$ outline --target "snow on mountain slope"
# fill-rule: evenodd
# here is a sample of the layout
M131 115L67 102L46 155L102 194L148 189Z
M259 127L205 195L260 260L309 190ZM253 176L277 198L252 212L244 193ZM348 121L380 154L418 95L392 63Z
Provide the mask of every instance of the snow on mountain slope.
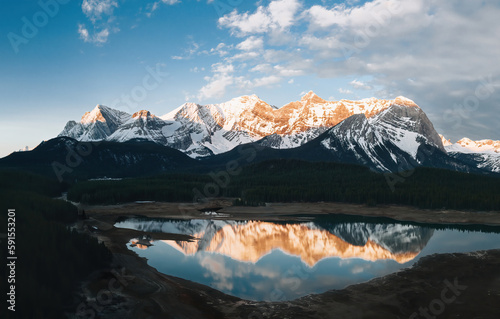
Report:
M145 139L156 142L160 144L167 144L165 136L163 134L163 128L169 124L149 112L150 111L143 110L133 114L128 120L117 128L106 140L111 141L122 142L137 138Z
M417 107L409 107L405 104L393 104L389 108L367 119L364 114L355 115L350 117L328 131L327 135L322 139L321 144L324 148L331 151L333 156L340 156L353 159L350 161L360 163L371 167L379 171L393 171L410 169L426 160L422 149L432 150L437 149L444 153L445 151L440 138L430 121L422 110Z
M449 143L445 148L451 157L459 159L477 167L483 169L500 174L500 141L488 140L488 139L473 141L468 138L463 138L454 144Z
M488 153L490 152L478 153L470 152L456 151L453 149L448 149L448 153L450 157L457 159L471 166L476 167L483 170L496 173L500 173L500 154L496 153Z
M283 149L294 148L298 146L302 145L312 140L320 135L328 129L327 127L321 127L319 128L312 128L306 131L290 135L283 135L275 134L269 135L259 140L258 143L262 146L278 149Z
M101 105L97 105L91 112L86 112L82 117L79 123L73 121L69 121L63 130L58 136L66 136L82 141L90 141L103 140L114 133L119 127L131 118L130 114Z
M178 149L192 157L203 157L228 151L239 145L253 142L270 137L261 144L276 148L293 148L304 144L317 137L327 129L333 127L353 114L364 114L369 118L386 109L391 105L399 105L419 108L410 100L400 97L393 100L379 100L374 98L357 101L342 100L337 102L327 101L319 97L311 91L302 97L300 101L292 102L280 108L276 108L263 101L255 95L238 97L221 104L200 105L193 103L186 103L171 112L159 117L152 115L147 111L141 111L131 115L99 105L92 111L85 114L79 124L71 120L59 136L66 136L85 141L92 140L126 141L135 138L142 138Z
M464 154L464 158L465 157L473 161L475 165L479 168L487 170L496 173L500 173L500 154L474 153L476 154Z
M187 103L173 111L161 117L165 121L178 124L166 127L163 133L168 138L168 145L174 145L173 147L178 149L193 157L200 157L224 152L232 149L241 144L253 142L261 137L250 136L249 132L239 129L236 122L239 118L239 115L247 109L259 104L264 104L256 95L236 98L228 102L220 104L202 105L191 103Z
M288 135L307 131L312 128L327 127L332 127L351 115L363 113L370 117L378 113L393 104L399 104L409 103L402 98L394 100L378 100L374 98L357 101L350 101L344 100L336 102L331 102L321 99L311 91L302 97L300 101L292 102L280 108L276 108L259 99L256 95L239 97L225 103L204 106L191 103L187 103L175 110L161 117L165 120L178 120L182 119L201 124L219 125L221 129L228 131L245 131L253 138L259 139L273 134ZM207 123L207 118L210 118L210 123Z
M161 117L165 120L180 122L182 126L175 132L167 132L174 139L190 140L186 132L195 132L199 136L191 137L192 145L182 150L194 157L221 153L229 150L240 144L253 142L265 138L261 144L275 148L293 148L304 144L317 137L327 129L336 125L350 116L356 114L364 114L368 117L372 117L394 104L410 107L418 107L414 102L400 96L394 100L379 100L374 98L357 101L342 100L337 102L326 101L311 91L302 97L300 101L292 102L280 108L273 107L260 99L255 95L239 97L225 103L205 106L191 103L187 103L175 110Z
M487 139L477 141L473 141L468 138L463 138L454 144L447 145L447 150L451 152L474 153L500 154L500 141L487 140Z

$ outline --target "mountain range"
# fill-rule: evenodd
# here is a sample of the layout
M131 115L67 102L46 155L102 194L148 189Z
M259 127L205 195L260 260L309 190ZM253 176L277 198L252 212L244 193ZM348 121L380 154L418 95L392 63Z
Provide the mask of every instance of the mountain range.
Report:
M59 136L66 136L81 141L107 141L122 142L138 138L147 140L179 150L193 158L205 158L230 151L241 145L255 143L263 147L274 149L297 149L291 152L270 152L264 158L289 157L311 160L321 160L358 163L383 172L405 170L422 165L449 168L464 171L482 170L492 172L500 172L500 142L486 140L474 142L464 138L454 145L437 133L424 111L413 101L400 96L393 100L365 99L358 101L326 101L310 91L298 101L289 103L280 108L268 104L255 95L238 97L224 103L205 105L186 103L166 114L158 117L145 110L130 114L99 105L90 112L85 113L80 122L69 121ZM300 147L313 142L314 147Z
M98 105L90 112L85 113L80 122L69 121L59 136L71 137L81 141L89 141L104 140L121 142L135 138L141 138L178 149L192 157L203 157L226 152L241 144L255 142L268 136L268 145L273 148L291 148L299 146L318 136L327 129L332 127L354 114L363 114L369 118L394 105L416 105L411 101L400 97L393 100L378 100L373 98L360 101L346 101L331 102L320 98L311 91L302 97L300 101L292 102L280 108L269 105L255 95L238 97L226 103L206 105L186 103L169 113L158 117L145 110L137 112L132 115L100 105Z
M13 154L1 160L0 164L23 162L39 163L41 154L53 163L57 158L64 163L64 156L80 142L104 143L95 148L100 151L87 158L95 167L109 168L119 174L121 166L122 175L128 175L127 169L138 173L148 166L155 172L168 172L180 167L184 168L197 166L216 167L241 157L242 150L247 147L256 150L254 161L283 158L360 164L378 172L395 172L409 170L419 166L436 167L468 172L487 173L500 173L500 141L485 140L473 141L465 138L453 144L437 132L424 111L413 101L403 97L387 100L373 98L356 101L326 101L310 91L298 101L291 102L280 108L270 105L254 95L235 98L225 103L204 105L187 103L164 115L157 116L144 109L132 114L100 105L83 115L79 122L69 120L56 140L44 142L33 151Z

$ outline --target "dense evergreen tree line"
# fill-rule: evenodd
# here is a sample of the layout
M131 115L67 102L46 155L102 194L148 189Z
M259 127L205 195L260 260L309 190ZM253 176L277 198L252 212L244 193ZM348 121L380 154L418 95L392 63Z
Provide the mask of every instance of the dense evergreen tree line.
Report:
M372 172L363 167L328 163L309 163L290 160L284 160L257 164L246 169L233 181L228 189L228 195L241 197L241 200L253 203L280 201L284 202L303 201L307 202L322 201L357 203L370 205L385 204L398 204L409 205L422 208L435 208L486 210L500 210L500 178L496 177L463 173L431 168L419 168L411 172L405 172L398 174L381 174Z
M169 174L156 177L149 177L132 179L93 181L80 182L72 186L68 192L68 199L87 204L114 204L141 200L144 201L168 201L172 202L183 201L192 201L194 197L193 190L211 182L210 177L206 175L174 174Z
M0 172L0 189L5 190L18 191L27 191L50 197L55 197L60 195L63 190L67 189L68 185L64 183L60 183L54 179L50 179L46 177L25 171L17 170L12 170L2 169Z
M16 209L15 225L16 283L16 313L7 310L7 303L3 299L0 314L0 318L64 318L64 312L76 311L74 293L81 281L92 272L109 264L111 257L109 250L95 239L70 229L68 224L77 220L77 208L69 203L47 197L57 195L61 186L58 182L27 173L0 171L0 183L2 191L0 195L0 209L1 213L0 233L7 233L7 209ZM0 257L2 263L0 283L3 296L7 296L7 280L9 268L5 268L8 247L6 238L1 238Z
M79 183L70 188L68 196L71 200L92 204L110 204L140 200L175 201L189 201L203 196L210 197L214 192L214 187L207 187L211 190L206 192L207 186L215 186L217 196L236 197L235 205L256 205L266 202L310 202L325 201L355 203L371 205L384 204L399 204L427 208L469 209L474 210L500 210L500 177L461 173L447 170L427 168L419 168L411 172L405 172L398 174L382 174L373 172L362 166L333 163L314 163L291 160L274 160L245 167L238 175L233 175L217 172L211 175L180 174L116 181L92 181ZM226 180L223 176L230 177Z

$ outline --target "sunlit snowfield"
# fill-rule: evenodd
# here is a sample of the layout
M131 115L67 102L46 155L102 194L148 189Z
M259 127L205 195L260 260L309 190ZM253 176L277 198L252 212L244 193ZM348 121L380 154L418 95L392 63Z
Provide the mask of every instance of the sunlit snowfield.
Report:
M212 287L225 293L246 299L276 301L293 299L313 293L319 293L332 289L338 289L398 271L412 265L422 257L436 253L471 252L478 250L500 248L500 227L467 227L453 228L434 225L397 223L386 219L371 218L367 220L354 217L331 215L300 222L238 221L210 219L182 220L162 219L130 219L116 223L116 227L134 229L149 232L159 232L191 235L200 239L192 242L180 241L151 241L147 238L132 238L128 246L140 256L148 259L148 264L166 274L190 280Z

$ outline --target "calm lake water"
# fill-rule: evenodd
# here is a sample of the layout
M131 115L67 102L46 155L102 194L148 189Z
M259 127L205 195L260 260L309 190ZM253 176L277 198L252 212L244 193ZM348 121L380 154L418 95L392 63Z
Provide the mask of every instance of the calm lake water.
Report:
M401 223L386 219L336 215L324 215L302 221L277 222L250 220L240 221L208 219L181 220L137 218L120 221L114 226L150 232L159 232L191 235L199 239L193 242L179 241L150 241L146 239L132 239L128 246L140 256L148 259L148 264L166 274L197 282L243 299L273 301L290 300L313 293L321 293L331 289L341 289L349 285L362 282L407 268L424 256L436 253L471 252L479 250L500 248L500 227L461 226L455 227L410 223Z

